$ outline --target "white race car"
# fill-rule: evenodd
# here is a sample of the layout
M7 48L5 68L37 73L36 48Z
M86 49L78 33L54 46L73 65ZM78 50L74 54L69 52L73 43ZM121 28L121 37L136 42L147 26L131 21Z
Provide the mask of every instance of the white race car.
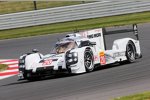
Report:
M54 48L50 54L44 55L40 54L35 48L32 53L28 53L21 56L20 55L19 64L19 75L18 75L20 79L34 79L34 77L39 77L53 74L64 73L76 74L79 73L89 72L93 71L96 65L101 66L114 63L126 61L130 63L135 61L136 59L141 57L141 53L139 41L137 31L137 25L133 25L133 29L134 33L137 38L136 40L131 38L126 38L118 39L113 42L113 45L111 50L106 50L105 40L104 35L104 30L101 28L77 33L69 34L61 40L57 42Z

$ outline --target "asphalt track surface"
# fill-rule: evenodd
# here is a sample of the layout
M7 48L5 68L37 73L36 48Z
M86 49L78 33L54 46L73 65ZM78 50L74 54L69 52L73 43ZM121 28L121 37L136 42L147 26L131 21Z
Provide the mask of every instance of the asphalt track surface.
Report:
M139 25L139 34L141 42L141 45L143 57L142 59L138 59L135 63L122 65L120 66L111 66L106 68L102 68L90 73L82 74L81 75L69 76L66 75L61 77L50 77L42 80L30 82L31 81L17 81L17 76L2 80L0 80L0 100L111 100L112 98L141 92L150 90L150 38L150 23L146 24L143 24ZM53 42L57 41L57 37L61 38L63 34L58 34L56 35L50 35L38 37L26 38L0 41L0 58L18 58L22 53L30 51L33 47L38 49L45 54L49 52ZM114 38L118 38L117 35L112 35L112 36L108 38L109 45L111 45L111 39Z

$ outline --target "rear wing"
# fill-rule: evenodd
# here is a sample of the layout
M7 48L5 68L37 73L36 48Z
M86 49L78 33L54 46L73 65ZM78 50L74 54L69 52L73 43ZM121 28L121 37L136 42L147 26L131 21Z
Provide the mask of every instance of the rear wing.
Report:
M134 24L131 26L132 25L128 26L123 26L115 27L111 28L111 31L107 30L107 28L103 28L103 34L106 35L119 34L124 33L133 32L133 33L136 37L137 41L138 39L139 41L138 30L137 24Z

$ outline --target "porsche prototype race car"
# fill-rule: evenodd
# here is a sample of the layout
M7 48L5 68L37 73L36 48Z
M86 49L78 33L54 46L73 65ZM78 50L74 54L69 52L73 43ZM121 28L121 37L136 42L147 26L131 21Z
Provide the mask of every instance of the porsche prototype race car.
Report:
M20 79L32 79L36 76L37 77L43 76L60 73L66 73L75 74L80 73L89 72L93 71L96 65L101 66L114 63L126 61L131 63L135 61L136 59L141 57L141 53L139 41L137 31L137 25L133 25L133 29L134 33L137 38L137 39L128 38L124 38L118 39L113 42L113 45L111 50L106 49L104 33L105 32L103 28L95 29L78 33L68 34L61 40L56 43L53 50L52 50L50 54L44 55L40 54L35 48L32 53L27 53L21 56L20 55L19 62L19 75L18 75Z

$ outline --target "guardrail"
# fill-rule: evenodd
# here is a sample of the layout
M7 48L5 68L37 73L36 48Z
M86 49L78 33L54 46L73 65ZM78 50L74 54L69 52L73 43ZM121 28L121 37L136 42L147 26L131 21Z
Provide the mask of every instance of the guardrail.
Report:
M8 14L0 15L0 30L7 29L23 27L39 25L55 23L62 22L79 20L84 19L102 17L116 15L126 14L131 13L147 11L150 11L150 1L148 0L147 1L141 0L137 1L139 0L134 1L132 0L125 1L121 0L115 0L111 1L105 1L89 3L84 4L76 5L61 7L45 9L40 10L23 12L17 13Z

